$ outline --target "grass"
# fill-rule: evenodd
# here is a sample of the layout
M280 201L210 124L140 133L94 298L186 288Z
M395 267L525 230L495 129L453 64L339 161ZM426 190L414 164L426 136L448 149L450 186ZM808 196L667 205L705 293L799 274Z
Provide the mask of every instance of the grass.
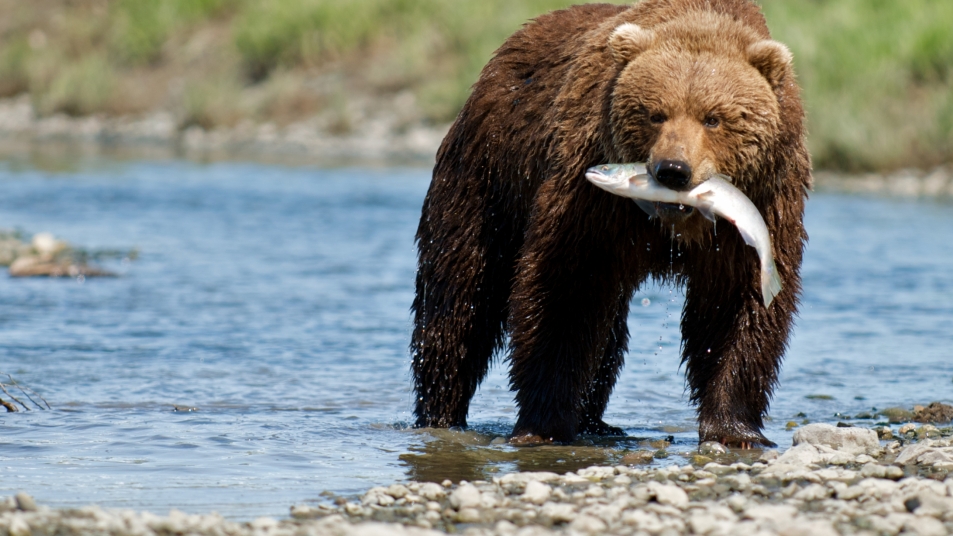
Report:
M348 132L347 102L357 97L384 97L411 92L424 121L439 123L451 120L468 95L469 88L497 45L534 15L571 4L564 0L483 1L423 0L30 0L0 0L0 97L28 93L40 114L66 113L71 115L140 113L159 108L172 111L183 128L194 124L207 128L233 125L245 119L286 123L314 114L331 113L339 131ZM906 166L925 167L953 160L953 31L953 2L926 0L763 0L763 9L776 38L788 44L793 50L808 112L811 147L817 167L851 170L889 169Z
M924 167L953 160L953 31L953 3L940 0L839 0L835 1L805 0L790 1L764 0L763 9L776 38L788 44L794 53L808 113L812 154L818 167L851 170L887 169L905 166Z

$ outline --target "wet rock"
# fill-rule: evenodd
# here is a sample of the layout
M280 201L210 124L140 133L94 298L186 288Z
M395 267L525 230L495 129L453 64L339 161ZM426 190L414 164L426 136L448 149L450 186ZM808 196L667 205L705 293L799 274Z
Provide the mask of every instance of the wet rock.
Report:
M930 424L926 424L916 429L916 435L917 439L937 438L941 436L939 429L935 426Z
M939 402L933 402L926 406L914 406L913 416L913 420L923 423L940 424L946 424L953 421L953 406Z
M625 454L622 458L622 463L632 465L641 465L648 464L654 461L654 451L640 450Z
M726 446L718 442L712 441L708 441L702 443L699 447L698 451L700 455L713 457L723 455L729 453Z
M856 427L844 428L838 428L828 424L814 423L802 427L795 432L793 440L795 446L803 444L808 444L816 446L821 445L852 454L868 454L879 451L880 447L878 436L874 431Z
M589 468L581 469L576 473L580 476L595 481L603 480L614 476L616 472L614 467L591 467Z
M892 407L880 411L879 414L887 418L889 422L897 424L912 421L914 416L912 412L906 409L898 407Z

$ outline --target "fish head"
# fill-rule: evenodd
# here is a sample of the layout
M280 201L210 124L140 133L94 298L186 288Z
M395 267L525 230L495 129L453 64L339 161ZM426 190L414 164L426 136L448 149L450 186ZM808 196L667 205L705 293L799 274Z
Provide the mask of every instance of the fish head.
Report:
M605 190L618 195L625 195L625 190L633 185L637 185L647 177L646 167L644 163L626 163L622 164L604 164L587 168L585 175L588 180L597 186Z

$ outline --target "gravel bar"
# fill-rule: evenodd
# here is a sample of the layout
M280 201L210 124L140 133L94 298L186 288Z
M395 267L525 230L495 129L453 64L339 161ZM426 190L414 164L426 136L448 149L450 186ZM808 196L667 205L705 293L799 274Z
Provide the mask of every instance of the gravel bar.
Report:
M891 430L811 424L796 431L793 446L781 455L769 449L749 465L717 443L704 443L686 464L652 469L636 466L592 467L561 475L548 472L509 473L489 481L397 484L372 488L359 499L339 500L334 504L292 506L289 519L260 518L250 522L233 522L216 515L188 515L174 510L167 516L127 510L106 510L94 505L78 509L52 509L39 505L26 493L0 500L0 536L98 534L121 535L400 535L433 535L453 532L471 535L613 534L636 535L787 535L823 536L839 534L890 535L905 533L928 535L953 534L953 475L953 439L932 425L902 427L896 440Z

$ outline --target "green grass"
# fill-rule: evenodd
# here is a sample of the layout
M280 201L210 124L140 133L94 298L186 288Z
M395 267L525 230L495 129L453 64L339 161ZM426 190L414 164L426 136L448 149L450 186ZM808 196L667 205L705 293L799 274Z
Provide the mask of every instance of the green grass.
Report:
M840 0L836 1L802 0L792 1L764 0L763 8L775 38L788 44L793 51L808 113L811 152L818 167L852 170L880 169L907 166L924 167L953 160L953 2L941 0Z
M177 0L0 0L0 97L28 92L41 114L137 113L160 107L172 110L182 125L227 126L244 119L284 123L318 112L343 114L343 103L355 95L385 96L412 91L425 120L437 123L452 120L485 62L508 35L536 15L572 4L565 0L481 0ZM774 36L792 47L808 113L809 139L816 167L851 170L887 169L905 166L926 167L953 159L953 2L941 0L761 0Z

